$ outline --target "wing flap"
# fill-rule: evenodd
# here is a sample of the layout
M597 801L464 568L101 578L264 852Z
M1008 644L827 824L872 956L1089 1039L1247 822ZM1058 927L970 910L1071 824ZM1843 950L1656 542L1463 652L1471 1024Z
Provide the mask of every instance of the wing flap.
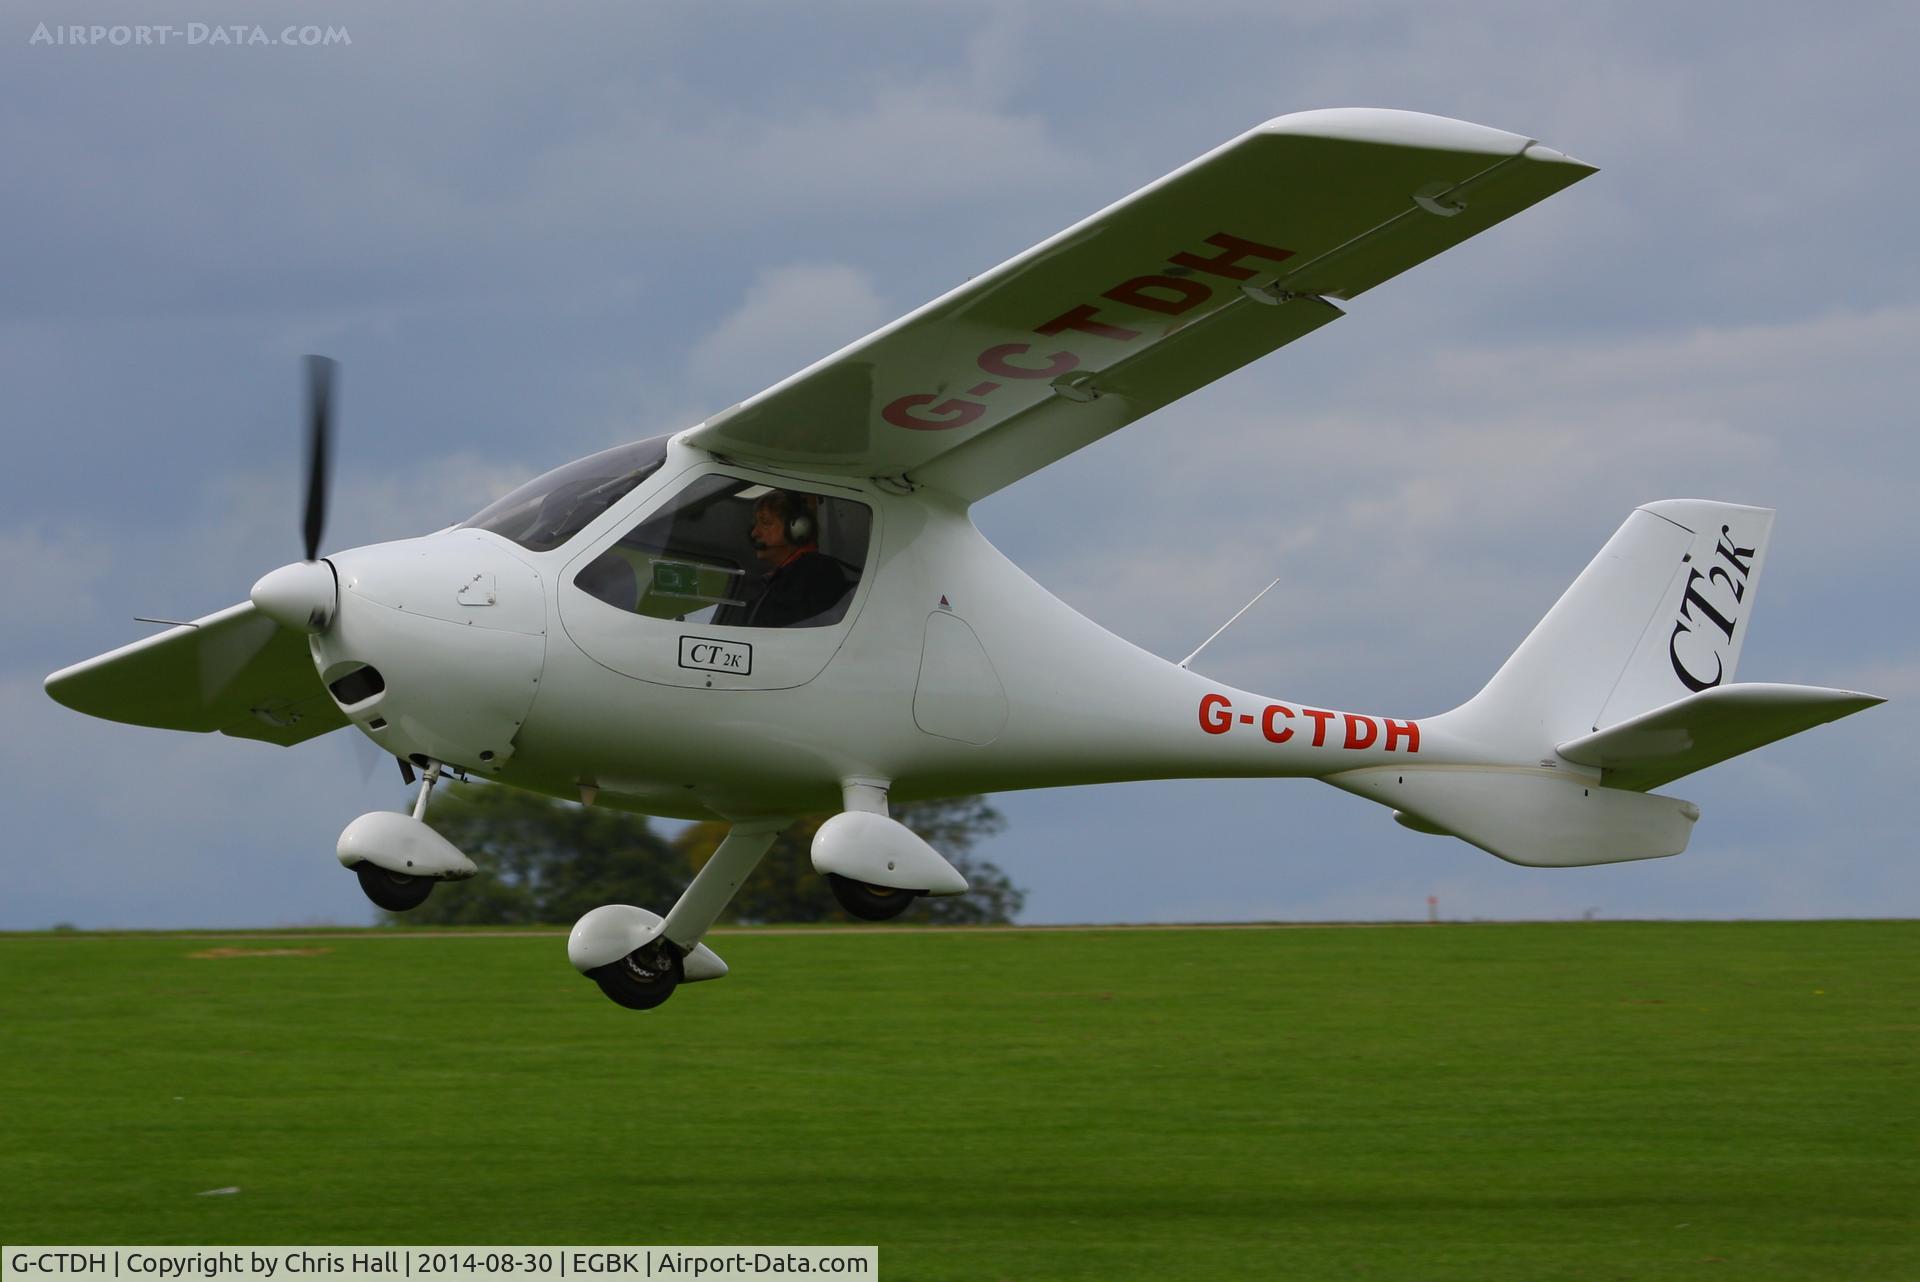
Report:
M45 689L57 702L85 714L125 723L202 733L217 732L289 746L348 724L327 693L313 665L305 636L285 629L245 602L55 672L45 680Z
M1264 354L1340 314L1325 298L1350 298L1582 178L1593 170L1517 135L1412 112L1347 110L1303 113L1270 121L691 431L690 443L730 457L829 473L903 477L975 499ZM990 435L1001 438L977 461L933 465ZM1006 438L1036 438L1024 454Z
M1778 740L1882 703L1882 698L1852 691L1773 683L1739 683L1710 688L1558 747L1559 754L1572 762L1603 768L1606 787L1645 791Z

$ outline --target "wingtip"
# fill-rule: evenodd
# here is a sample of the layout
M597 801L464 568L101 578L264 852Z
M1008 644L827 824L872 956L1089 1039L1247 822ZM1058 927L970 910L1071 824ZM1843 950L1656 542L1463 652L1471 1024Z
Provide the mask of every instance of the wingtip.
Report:
M1566 166L1579 171L1579 177L1585 177L1597 172L1599 167L1537 142L1527 146L1521 154L1530 160L1540 163Z
M1454 118L1398 109L1350 107L1302 111L1269 119L1260 125L1257 132L1335 138L1386 145L1510 156L1518 155L1539 163L1563 166L1579 171L1577 178L1596 172L1599 168L1521 134Z
M1279 116L1262 123L1260 132L1301 135L1448 151L1511 155L1524 151L1532 142L1524 136L1458 119L1419 112L1385 108L1348 107L1311 110Z
M46 676L43 680L43 689L48 696L61 705L71 708L75 705L62 695L61 687L70 679L75 670L75 665L70 665Z

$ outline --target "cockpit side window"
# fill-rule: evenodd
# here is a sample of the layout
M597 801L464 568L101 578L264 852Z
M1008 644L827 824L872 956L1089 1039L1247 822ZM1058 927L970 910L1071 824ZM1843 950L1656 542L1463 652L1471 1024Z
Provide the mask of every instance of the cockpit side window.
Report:
M829 626L843 619L864 568L871 535L872 510L858 501L799 490L780 489L730 476L708 475L695 480L576 575L575 586L615 609L665 620L757 628Z
M509 539L532 551L543 552L559 547L660 468L665 459L669 437L664 436L606 450L551 471L519 487L463 523L463 528L485 529Z

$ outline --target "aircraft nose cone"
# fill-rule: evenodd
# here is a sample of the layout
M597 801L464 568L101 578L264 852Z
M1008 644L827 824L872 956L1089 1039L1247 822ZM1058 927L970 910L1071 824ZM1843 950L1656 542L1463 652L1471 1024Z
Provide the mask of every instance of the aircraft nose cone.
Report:
M543 675L547 639L545 586L538 570L507 550L496 536L455 530L413 539L344 550L328 558L339 583L333 617L311 643L315 664L348 718L394 756L426 758L486 774L509 764ZM343 687L335 683L365 669L377 675Z
M249 594L251 602L260 612L289 629L310 634L323 632L332 620L337 604L337 589L333 567L322 560L288 564L272 571L256 582Z

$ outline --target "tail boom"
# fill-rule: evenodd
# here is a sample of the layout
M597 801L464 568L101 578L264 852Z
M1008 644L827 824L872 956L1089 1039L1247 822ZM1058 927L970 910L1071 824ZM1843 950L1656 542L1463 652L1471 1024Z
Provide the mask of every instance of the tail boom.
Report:
M1418 831L1458 837L1508 862L1535 867L1569 867L1671 856L1684 851L1700 809L1691 802L1655 794L1623 791L1547 769L1507 769L1427 767L1409 770L1370 768L1328 776L1327 783L1394 808L1397 821Z

